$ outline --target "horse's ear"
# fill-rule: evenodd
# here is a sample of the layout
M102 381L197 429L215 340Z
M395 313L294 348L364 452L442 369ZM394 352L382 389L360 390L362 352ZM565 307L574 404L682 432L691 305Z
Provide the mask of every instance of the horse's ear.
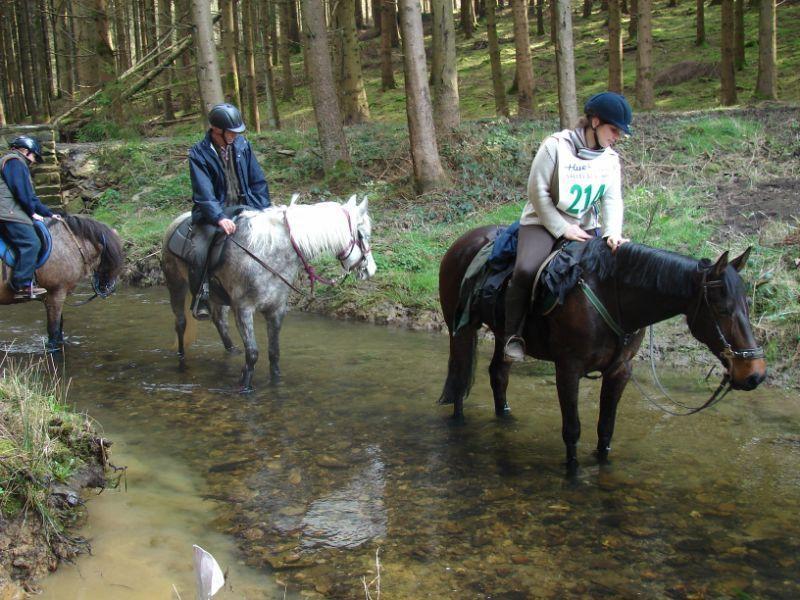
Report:
M297 192L293 194L290 201L290 206L294 205L299 198L300 197L300 193L297 193Z
M731 260L730 263L735 269L737 272L741 272L745 266L747 262L753 246L750 246L739 256Z
M725 251L719 258L714 265L711 270L712 279L720 278L728 265L728 261L729 251Z
M354 193L349 199L345 205L346 208L352 208L356 206L357 197Z
M368 210L368 200L366 196L365 196L362 202L358 205L359 213L362 215L366 215Z

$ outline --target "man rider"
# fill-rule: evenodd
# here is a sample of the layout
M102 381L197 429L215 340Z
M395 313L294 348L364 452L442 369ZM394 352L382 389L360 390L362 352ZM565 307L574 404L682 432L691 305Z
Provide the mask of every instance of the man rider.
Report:
M29 163L43 163L41 145L35 138L25 135L14 138L9 145L12 150L0 159L0 232L7 241L17 252L17 261L8 284L14 293L15 299L37 299L47 293L45 289L34 285L35 264L41 249L41 241L34 228L33 221L43 221L45 217L53 216L52 211L42 203L35 192L30 175Z
M215 237L220 231L226 235L232 235L236 229L235 222L223 212L226 207L241 205L261 210L270 206L269 190L264 174L255 157L249 143L241 134L246 128L239 110L231 104L223 103L213 107L208 114L209 128L204 139L193 146L189 152L189 164L193 195L192 226L193 261L189 266L189 280L190 290L194 297L192 304L192 313L196 319L203 320L209 318L208 254Z

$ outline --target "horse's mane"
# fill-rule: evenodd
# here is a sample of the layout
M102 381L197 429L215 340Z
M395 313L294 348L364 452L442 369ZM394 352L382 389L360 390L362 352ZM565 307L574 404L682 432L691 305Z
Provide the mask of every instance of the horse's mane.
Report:
M712 265L707 259L699 260L673 252L631 242L625 244L618 248L616 254L612 254L604 239L596 238L587 243L580 262L583 269L595 273L602 281L614 276L624 285L632 287L656 291L660 293L687 298L696 295L695 273Z
M76 237L86 240L101 251L100 262L98 269L112 278L119 274L124 264L124 256L120 239L116 232L105 224L91 218L72 215L62 214L65 223ZM52 227L56 221L50 221L48 226Z
M274 229L277 225L285 232L284 219L285 213L291 232L292 238L305 258L310 260L319 254L338 250L352 241L353 231L347 226L356 227L352 212L350 221L343 215L348 209L336 202L323 202L312 205L294 205L287 207L275 207L262 211L247 211L243 214L250 224L249 243L254 251L268 251L272 244Z

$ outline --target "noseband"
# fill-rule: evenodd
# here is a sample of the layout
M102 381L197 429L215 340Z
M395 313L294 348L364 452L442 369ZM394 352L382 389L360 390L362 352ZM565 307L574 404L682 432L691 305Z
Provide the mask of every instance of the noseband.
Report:
M734 360L754 360L764 358L765 354L763 347L759 346L737 350L733 348L725 336L720 326L720 315L708 298L708 290L711 288L720 288L724 285L721 280L715 281L707 281L707 273L705 273L702 282L697 305L692 318L689 322L690 329L696 320L701 306L704 302L708 308L712 316L712 320L718 337L723 347L721 354L724 359L728 362L728 369L732 368Z

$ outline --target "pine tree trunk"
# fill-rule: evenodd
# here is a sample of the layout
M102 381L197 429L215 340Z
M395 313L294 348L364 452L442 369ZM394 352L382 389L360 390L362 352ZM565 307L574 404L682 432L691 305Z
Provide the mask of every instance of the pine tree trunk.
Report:
M630 0L630 6L629 13L630 17L628 29L628 34L630 39L636 39L638 32L638 18L639 13L638 8L638 0Z
M463 32L466 39L471 39L476 27L476 24L474 10L471 0L462 0L461 2L460 19L462 32Z
M288 24L289 24L289 29L290 51L295 54L303 51L304 46L301 41L298 15L297 0L289 0L289 6L290 12Z
M744 0L735 0L734 4L735 20L735 68L737 72L743 70L745 63L745 43L744 20Z
M279 48L282 76L282 100L289 101L294 98L294 87L291 63L291 39L290 35L291 27L291 3L295 0L278 0L280 8L280 29Z
M242 22L244 39L244 49L245 55L244 68L246 88L248 123L248 127L258 133L261 129L256 82L254 30L259 24L255 14L254 5L254 0L244 0L241 7L243 18Z
M67 11L67 1L61 0L55 5L55 19L54 36L56 52L55 51L56 58L58 77L57 85L58 89L57 96L62 97L66 96L70 101L72 98L72 76L71 55L72 57L71 45L72 41L68 34Z
M205 0L191 0L192 16L195 29L197 60L196 65L199 88L205 111L207 112L215 105L223 102L224 98L221 82L213 31L213 27L209 3Z
M556 42L557 18L557 11L556 0L550 0L549 5L550 31L550 42L555 46ZM511 0L513 7L513 0Z
M775 0L760 0L759 13L759 54L758 71L756 87L756 97L774 100L778 99L777 86L776 5Z
M396 88L396 83L394 77L392 61L392 32L396 25L396 9L395 0L384 0L381 6L380 14L381 16L381 87L383 91Z
M733 0L722 0L721 5L721 62L720 66L721 76L721 103L725 106L736 105L737 99L735 76L734 33L734 11Z
M582 17L587 20L591 15L593 4L593 0L583 0L583 8Z
M344 125L363 123L369 120L369 108L362 73L359 44L355 19L355 0L338 0L335 9L333 18L334 26L340 36L339 41L341 67L339 74L339 86L342 114Z
M432 4L433 24L432 28L434 52L433 69L431 76L434 88L434 118L437 134L442 137L449 136L460 123L460 117L458 79L456 64L455 27L452 6L452 0L433 0Z
M158 36L160 40L163 40L160 46L162 51L166 50L171 45L169 37L165 37L172 27L172 0L158 0ZM171 86L173 78L173 68L170 66L165 69L161 79L162 85L166 87L162 95L163 111L163 116L166 121L171 121L175 119Z
M143 10L143 6L141 0L132 0L132 15L134 42L134 63L141 61L145 52L144 35L144 27L142 26Z
M652 110L654 106L654 93L652 69L652 0L638 0L637 41L637 79L636 83L638 104L642 110Z
M50 102L57 96L57 71L54 71L52 58L54 57L54 11L52 6L50 0L39 0L40 18L40 22L43 48L48 106L47 113L50 114Z
M609 0L608 10L609 46L609 63L608 90L623 94L623 71L622 67L623 63L621 20L620 4L620 0Z
M35 95L35 89L31 57L32 55L30 27L25 8L14 3L14 13L15 23L11 30L16 32L17 51L20 63L19 65L21 77L19 81L21 82L25 109L24 114L32 117L35 122L37 115L37 107Z
M704 0L696 0L696 37L695 44L698 46L702 46L705 42L705 35Z
M175 5L176 11L176 22L185 36L190 30L191 20L191 9L189 0L177 0ZM184 84L180 86L179 94L181 110L184 116L190 114L194 108L194 101L196 97L196 88L189 84ZM193 48L181 55L181 64L178 79L183 80L188 80L192 73L192 61Z
M544 6L545 0L536 0L536 12L537 32L537 36L541 36L545 34L544 19Z
M398 4L402 34L405 81L406 104L415 186L419 193L425 193L443 185L447 180L439 157L428 82L420 6L418 0L399 0Z
M562 129L575 127L578 120L578 114L576 92L575 69L571 11L570 0L557 0L558 18L556 53L558 80L559 115Z
M131 67L128 37L125 15L125 0L115 0L114 5L114 26L117 70L118 75L124 72Z
M533 115L533 105L534 85L532 60L531 56L527 10L527 0L512 0L513 22L516 57L516 76L517 84L518 116L530 119Z
M493 90L495 102L495 107L497 115L509 117L509 112L503 80L502 69L496 23L496 0L486 0L486 16L488 47L492 72Z
M332 70L324 8L317 0L302 0L303 30L307 46L306 55L309 72L311 92L321 149L324 169L328 173L351 167Z
M237 106L241 106L241 94L238 67L236 57L236 36L235 27L236 15L234 11L234 0L220 0L220 8L222 16L222 41L225 71L225 82L224 86L226 98L232 103Z
M280 129L280 123L275 88L273 62L270 58L277 43L277 29L275 26L275 5L273 0L263 0L261 26L263 34L264 50L264 54L265 100L267 108L267 118L269 129Z

